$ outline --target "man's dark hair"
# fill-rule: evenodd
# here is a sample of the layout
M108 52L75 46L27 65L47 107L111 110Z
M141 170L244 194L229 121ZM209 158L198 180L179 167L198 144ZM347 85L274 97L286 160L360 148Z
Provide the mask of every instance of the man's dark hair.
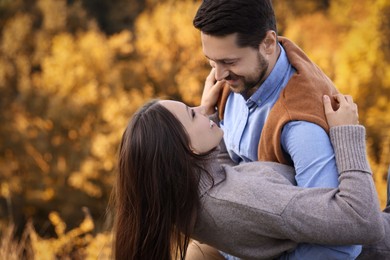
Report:
M238 33L237 41L237 45L241 47L245 47L249 46L257 49L259 45L265 37L267 31L272 30L277 32L276 24L276 20L272 4L272 0L203 0L203 1L196 14L193 21L193 25L203 33L213 36L225 36L234 33Z

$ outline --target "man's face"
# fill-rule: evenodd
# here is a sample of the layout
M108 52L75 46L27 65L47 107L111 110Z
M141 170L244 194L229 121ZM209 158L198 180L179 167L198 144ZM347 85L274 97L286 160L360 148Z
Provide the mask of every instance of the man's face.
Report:
M232 91L236 93L247 94L249 90L259 86L265 79L268 74L269 62L262 54L260 48L256 49L249 47L239 47L236 43L237 34L232 34L220 37L208 35L201 32L201 37L204 54L208 59L212 67L215 68L215 77L218 82L224 80L229 84Z

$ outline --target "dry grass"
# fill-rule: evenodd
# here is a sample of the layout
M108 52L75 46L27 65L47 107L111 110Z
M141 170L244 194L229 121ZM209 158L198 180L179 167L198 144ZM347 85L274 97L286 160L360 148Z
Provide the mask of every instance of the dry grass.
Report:
M50 221L54 225L57 235L55 238L43 238L38 235L31 223L27 224L21 240L16 240L14 233L14 225L4 226L0 226L0 259L14 260L27 259L52 260L55 259L87 259L85 260L99 259L103 260L107 259L111 259L111 245L112 237L111 233L107 232L99 233L93 236L94 223L86 210L85 218L79 226L69 231L65 232L65 224L56 212L52 212L49 217Z

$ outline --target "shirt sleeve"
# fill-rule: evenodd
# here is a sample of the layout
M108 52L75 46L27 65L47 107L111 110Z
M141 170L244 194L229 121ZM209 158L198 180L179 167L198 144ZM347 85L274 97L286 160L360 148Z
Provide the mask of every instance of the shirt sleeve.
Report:
M333 188L338 186L338 173L333 148L329 137L323 128L313 123L302 121L294 121L285 125L282 131L281 140L282 147L293 162L296 173L295 178L298 186L303 187L318 187ZM354 259L361 253L361 246L356 245L346 246L331 246L311 244L305 244L303 243L298 245L294 251L283 256L281 259L324 259Z
M281 137L281 143L284 150L290 157L293 162L296 173L297 186L304 187L320 187L333 188L338 186L338 175L334 153L329 137L325 131L319 126L310 122L300 121L294 121L287 124L283 129Z

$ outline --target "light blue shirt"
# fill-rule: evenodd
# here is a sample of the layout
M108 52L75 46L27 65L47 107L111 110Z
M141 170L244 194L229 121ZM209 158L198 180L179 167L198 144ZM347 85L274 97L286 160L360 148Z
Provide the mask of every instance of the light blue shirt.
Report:
M225 107L224 118L220 124L224 132L224 140L229 154L233 161L238 164L258 160L258 144L264 124L271 109L277 100L281 92L291 77L296 71L291 65L281 44L281 53L271 73L254 94L247 100L240 94L230 93ZM297 185L301 187L338 187L338 176L333 149L327 134L320 126L306 121L291 121L284 126L281 137L281 144L287 158L291 160L295 168ZM309 244L300 244L293 252L284 254L282 259L354 259L361 253L361 246L328 246Z

